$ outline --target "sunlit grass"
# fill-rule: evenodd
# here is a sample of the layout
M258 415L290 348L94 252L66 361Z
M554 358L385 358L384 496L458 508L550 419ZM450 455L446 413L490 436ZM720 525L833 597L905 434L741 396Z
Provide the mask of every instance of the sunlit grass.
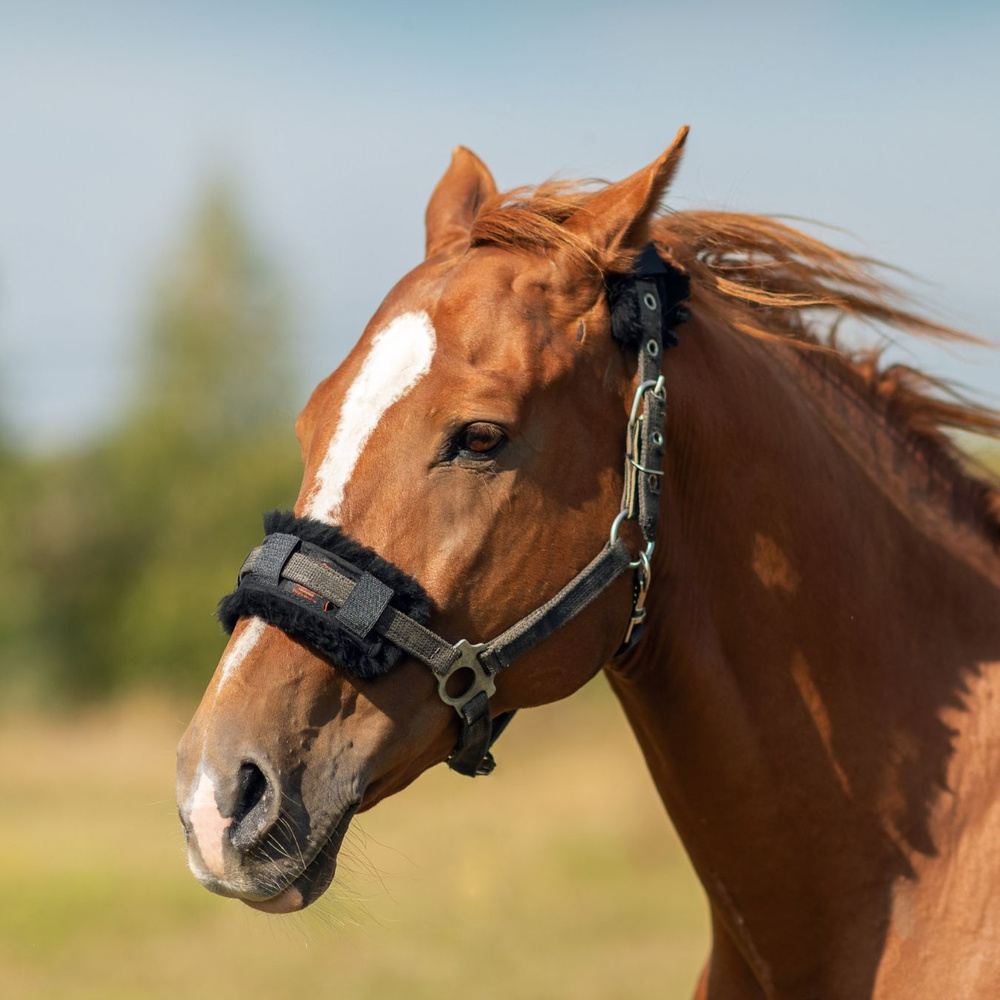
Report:
M173 752L189 711L146 700L71 719L6 719L0 732L0 802L0 995L14 998L339 997L379 1000L434 998L628 998L689 996L707 947L707 919L701 892L672 832L623 717L601 681L565 703L521 715L499 745L500 766L492 778L472 782L437 767L409 789L360 818L345 844L337 881L325 898L300 916L269 917L204 892L188 874L173 804Z

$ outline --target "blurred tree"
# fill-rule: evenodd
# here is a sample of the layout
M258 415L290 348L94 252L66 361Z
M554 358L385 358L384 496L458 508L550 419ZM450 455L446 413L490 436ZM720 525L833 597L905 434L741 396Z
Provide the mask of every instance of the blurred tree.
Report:
M35 603L32 597L30 581L19 581L17 572L19 551L18 542L23 499L26 495L27 463L16 448L3 411L0 406L0 522L4 525L5 543L0 546L0 681L7 679L14 671L14 667L25 659L23 621L31 616Z
M101 694L137 683L195 689L206 682L224 642L212 614L217 600L231 585L240 560L260 535L260 510L293 500L300 475L298 451L292 432L292 345L285 297L275 274L249 236L230 187L217 180L208 186L187 234L157 287L142 347L135 393L110 435L90 448L49 462L37 474L20 560L24 576L33 579L33 612L22 625L31 654L22 653L23 668L35 670L67 698Z
M232 443L234 436L247 436L266 430L287 415L291 377L287 311L282 290L271 267L254 246L243 224L230 186L217 179L208 186L190 232L159 286L143 354L143 371L139 379L136 415L146 431L153 424L161 440L165 434L209 450Z

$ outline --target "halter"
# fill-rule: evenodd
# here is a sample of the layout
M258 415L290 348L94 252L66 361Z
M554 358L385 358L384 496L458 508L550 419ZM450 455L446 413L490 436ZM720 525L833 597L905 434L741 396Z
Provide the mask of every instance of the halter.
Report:
M664 262L651 242L644 248L632 273L606 279L613 337L625 348L638 351L638 380L626 429L624 483L621 507L610 527L609 539L599 554L552 598L486 643L450 642L425 626L432 605L418 584L391 563L344 535L340 529L312 519L274 513L265 518L266 540L248 555L239 572L237 588L220 602L219 618L230 633L240 618L254 615L313 645L350 675L370 680L388 671L404 652L425 664L436 675L439 698L458 713L461 725L458 745L447 761L450 768L468 776L486 775L496 767L490 748L514 715L512 711L491 719L490 702L499 672L565 625L630 568L634 573L632 609L617 655L633 647L643 633L663 473L666 390L661 368L664 349L677 344L674 327L687 319L688 278ZM637 521L645 547L635 559L619 534L623 523Z

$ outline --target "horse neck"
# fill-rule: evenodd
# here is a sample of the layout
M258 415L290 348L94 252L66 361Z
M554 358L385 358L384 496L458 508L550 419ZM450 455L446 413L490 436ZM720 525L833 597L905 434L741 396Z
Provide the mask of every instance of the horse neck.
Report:
M977 525L952 519L898 438L856 392L832 380L788 345L763 344L712 326L690 324L680 348L666 358L671 401L668 423L669 467L646 635L631 658L609 672L676 827L710 896L716 932L715 962L725 963L725 938L738 965L770 995L810 995L823 978L839 977L834 995L867 996L893 934L899 885L917 880L929 858L948 859L996 764L970 769L962 763L984 727L1000 733L980 712L990 693L983 665L1000 658L996 557Z

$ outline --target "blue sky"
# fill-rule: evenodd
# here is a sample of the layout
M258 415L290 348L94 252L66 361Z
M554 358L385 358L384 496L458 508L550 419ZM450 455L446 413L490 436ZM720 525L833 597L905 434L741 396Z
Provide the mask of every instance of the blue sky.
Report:
M693 127L686 160L668 202L677 208L709 205L820 218L857 236L853 245L929 280L917 290L944 318L1000 340L1000 296L995 279L1000 202L996 189L1000 143L1000 5L982 3L774 4L633 2L386 3L64 2L0 3L0 409L29 443L48 446L85 438L112 417L129 390L134 342L151 282L187 220L205 177L221 166L236 177L256 233L288 278L295 298L303 392L337 365L390 285L420 258L424 202L458 142L477 150L505 188L553 175L619 177L655 157L684 121ZM1000 355L920 347L898 354L973 386L989 401L1000 403Z

